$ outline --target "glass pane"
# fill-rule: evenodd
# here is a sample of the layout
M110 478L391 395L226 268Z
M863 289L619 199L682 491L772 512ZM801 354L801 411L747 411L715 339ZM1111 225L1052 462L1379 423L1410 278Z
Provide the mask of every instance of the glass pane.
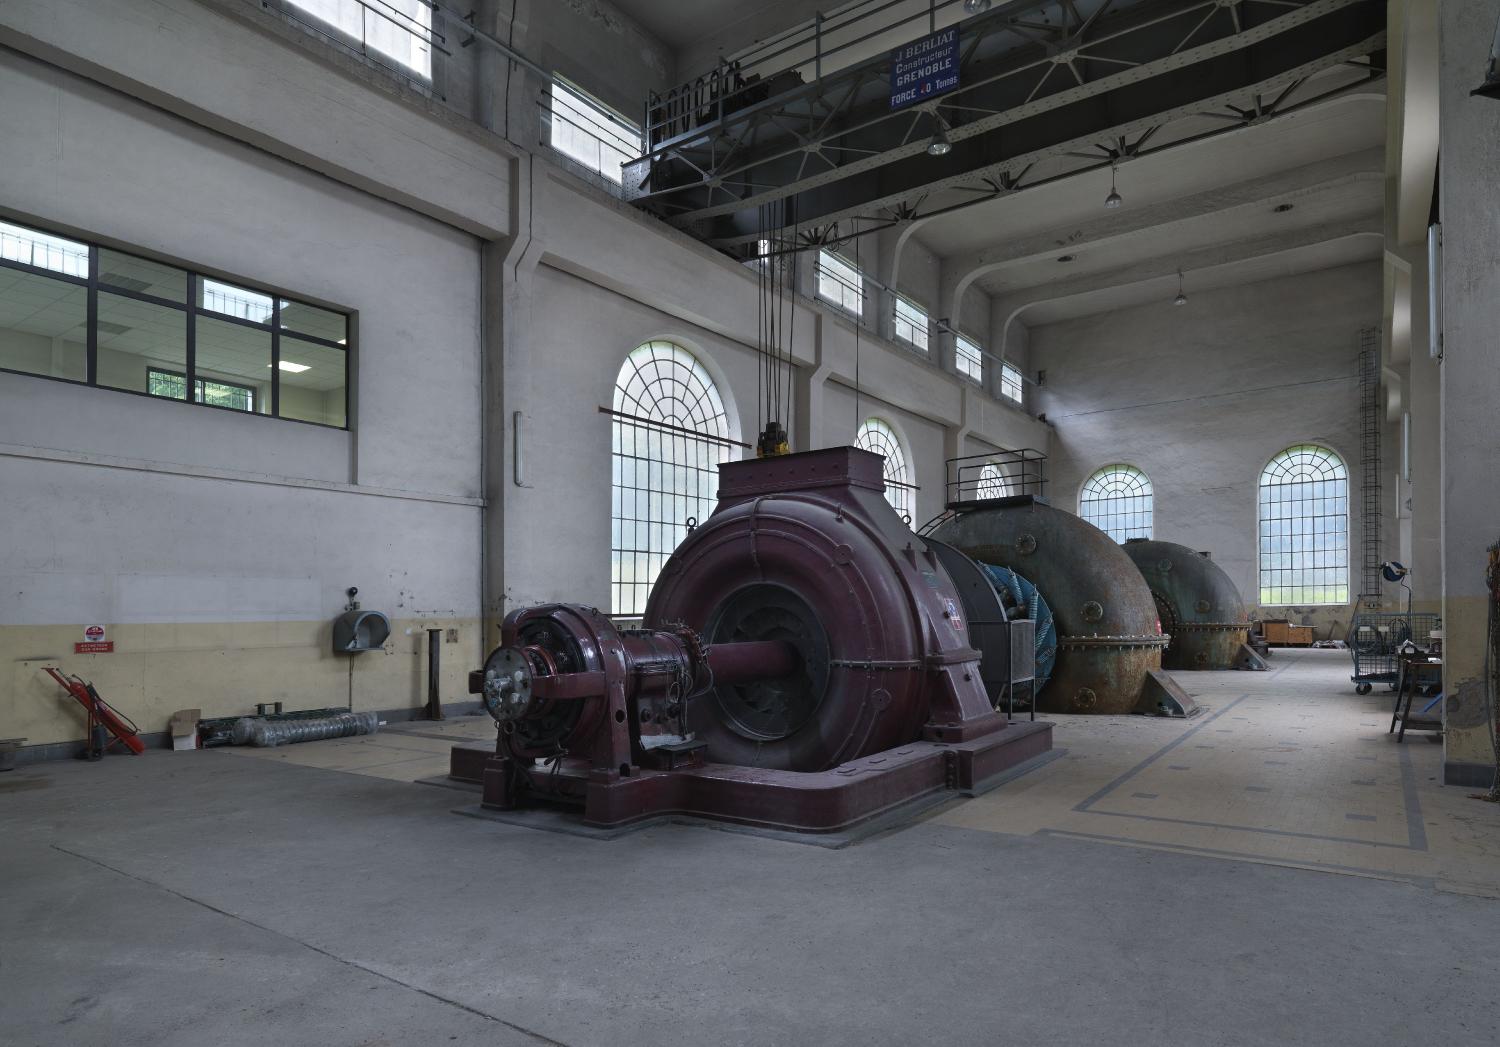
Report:
M259 323L270 324L273 312L272 298L265 294L203 277L200 281L198 305L201 309Z
M87 279L88 274L89 249L87 245L21 226L0 222L0 258Z
M296 301L283 299L281 303L280 323L283 329L346 345L347 335L347 319L345 315Z
M347 380L345 351L283 336L280 345L280 417L342 427L346 425L345 401Z
M153 390L150 371L168 372L180 375L185 372L187 316L183 310L147 303L101 291L99 295L98 348L98 385L184 399L181 383L164 385L158 380Z
M105 285L182 303L186 302L187 275L185 271L164 264L101 248L100 253L100 282Z
M86 381L86 352L87 289L80 285L0 267L0 367L32 373L81 381Z
M560 81L554 80L550 93L550 144L556 149L616 183L622 179L621 165L635 159L643 150L640 134L634 127Z
M195 354L195 398L204 403L264 414L269 413L271 397L271 332L200 315L197 319Z

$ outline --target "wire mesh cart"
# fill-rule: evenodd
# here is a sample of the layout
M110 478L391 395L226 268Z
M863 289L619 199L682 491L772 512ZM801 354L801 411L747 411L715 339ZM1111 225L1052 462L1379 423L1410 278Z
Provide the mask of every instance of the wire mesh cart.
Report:
M1374 683L1385 683L1392 689L1396 688L1399 678L1399 647L1408 640L1418 647L1426 648L1431 641L1432 631L1441 627L1440 615L1432 613L1390 612L1364 612L1355 614L1345 641L1352 655L1354 671L1351 677L1357 694L1369 694Z

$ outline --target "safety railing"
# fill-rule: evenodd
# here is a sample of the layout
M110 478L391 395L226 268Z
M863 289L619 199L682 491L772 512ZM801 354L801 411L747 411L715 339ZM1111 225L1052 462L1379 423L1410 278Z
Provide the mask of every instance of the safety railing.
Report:
M1025 448L950 458L946 463L945 503L949 509L972 506L1019 496L1044 496L1047 481L1045 475L1046 454L1036 449Z
M826 15L822 14L731 56L722 57L714 68L661 94L652 92L647 101L644 126L648 149L720 121L725 117L856 64L928 32L932 32L962 20L967 14L962 0L858 0Z

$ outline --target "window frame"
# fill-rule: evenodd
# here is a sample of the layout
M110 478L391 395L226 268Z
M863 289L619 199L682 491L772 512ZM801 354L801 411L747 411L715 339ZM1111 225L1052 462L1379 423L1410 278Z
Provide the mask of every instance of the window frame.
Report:
M1257 475L1256 496L1256 603L1263 607L1347 606L1353 597L1352 524L1351 504L1352 487L1348 463L1338 451L1326 444L1307 441L1288 446L1270 457ZM1324 601L1308 599L1264 599L1268 590L1308 589L1308 583L1268 583L1266 577L1268 570L1274 574L1320 570L1341 571L1341 580L1335 583L1335 592L1342 591L1343 600ZM1290 548L1284 553L1294 561L1288 567L1267 567L1267 560L1278 554L1266 548L1268 538L1285 537L1291 540L1317 537L1315 520L1340 519L1342 543L1331 550ZM1280 467L1290 463L1292 455L1318 453L1334 466L1333 475L1324 474L1317 480L1286 483L1267 483ZM1343 500L1343 513L1332 515L1292 515L1268 518L1265 514L1269 504L1290 502L1301 505L1331 498ZM1314 494L1296 498L1267 499L1267 488L1292 486L1297 483L1332 483L1342 483L1342 495ZM1293 528L1284 536L1271 535L1265 530L1268 523L1296 524L1305 521L1314 521L1312 532ZM1302 566L1296 563L1296 557L1315 556L1321 553L1341 556L1342 564Z
M642 616L663 566L690 530L687 519L705 520L717 502L717 466L750 447L736 438L737 422L722 386L700 352L669 336L646 340L626 353L615 376L610 407L598 409L611 418L610 471L610 615L633 620ZM655 457L638 450L643 437L649 449L653 437L668 444L669 450ZM678 411L692 392L690 417L676 419L658 410L665 404ZM698 491L687 484L668 486L667 476L696 475ZM704 474L713 458L712 483L705 485Z
M87 293L86 346L86 376L85 381L0 365L0 372L144 397L156 403L172 403L342 431L352 431L357 312L166 257L119 242L76 233L0 210L0 223L47 236L64 239L88 249L87 278L0 257L0 267L85 287ZM198 380L195 358L197 319L201 316L270 333L271 340L271 409L266 413L152 394L149 390L124 389L98 383L99 294L103 293L181 312L186 326L186 357L183 379ZM283 330L287 336L342 351L344 367L344 422L342 426L280 415L281 362L280 346ZM104 281L99 270L100 252L104 250L161 264L184 272L186 299L180 302ZM274 307L270 318L262 324L201 307L198 302L204 280L269 297ZM306 305L344 316L346 337L343 343L281 327L283 301ZM214 377L205 379L232 385Z
M603 177L610 185L623 191L624 176L622 164L611 173L603 169L602 164L598 166L559 147L553 126L555 121L562 119L576 130L593 138L600 146L624 153L629 151L620 147L619 143L634 144L634 159L645 154L645 133L625 116L561 74L554 72L547 89L548 103L544 109L547 122L547 146L551 151L583 169ZM594 111L601 119L601 124L621 126L628 134L617 134L618 143L609 142L590 128L556 114L557 94L559 87L575 108Z
M818 299L831 305L856 320L863 319L864 293L864 273L860 268L837 253L826 248L820 248L815 275L815 286ZM853 283L841 275L830 272L827 279L838 284L842 292L838 298L832 297L824 291L825 258L831 259L835 266L841 266L853 274ZM854 294L856 306L852 309L845 303L844 294Z
M432 6L420 0L413 5L426 15L428 22L425 26L403 15L388 15L381 12L383 4L356 0L337 0L337 2L355 2L364 10L361 14L361 35L356 35L296 0L276 0L276 9L283 17L308 32L329 41L341 50L349 53L380 69L396 74L426 93L432 91L436 83L437 64L433 52L440 50L437 34L432 24ZM371 46L365 36L369 11L426 45L427 62L425 71L409 64L388 50ZM408 21L426 32L425 37L406 25Z
M931 318L927 311L923 309L910 299L900 294L895 294L893 310L893 337L898 341L903 343L924 355L930 355ZM909 317L902 317L903 305L921 316L922 322L920 327ZM901 335L900 328L903 323L915 332L920 332L921 341Z
M254 414L255 399L258 392L254 387L232 381L195 375L194 380L194 403L206 404L207 400L197 399L198 386L207 383L248 393L250 397L250 407L245 409L230 407L226 408L246 414ZM184 380L184 388L186 393L186 377L184 373L153 366L147 364L147 380L148 394L161 399L177 400L177 398L149 392L152 375L160 375ZM210 405L224 407L228 405Z
M910 453L902 436L887 419L878 415L871 415L863 420L857 428L853 442L854 447L882 455L883 460L882 477L886 488L884 498L911 529L915 527L916 493L921 488L914 482ZM892 469L892 456L871 446L865 443L888 443L900 456ZM894 490L905 505L899 505L891 496ZM892 478L892 472L896 473L898 478Z
M1080 518L1103 531L1113 540L1120 544L1132 538L1141 537L1148 539L1154 539L1154 485L1145 471L1131 464L1123 462L1113 462L1096 469L1089 474L1080 486L1078 498L1078 514ZM1110 492L1105 497L1089 498L1090 487L1103 478L1110 478L1116 475L1125 475L1138 480L1145 490L1134 493ZM1085 507L1088 502L1103 502L1127 498L1143 498L1147 499L1145 509L1114 510L1100 517L1104 522L1091 518ZM1104 526L1110 517L1130 517L1138 514L1144 515L1144 533L1131 533L1134 529L1128 523L1122 527Z
M1024 406L1025 389L1024 384L1024 376L1020 370L1008 361L1001 361L999 376L999 387L1002 398L1020 406ZM1012 384L1017 391L1013 396L1008 390Z
M978 341L960 332L955 332L954 353L955 372L966 380L982 385L984 380L984 359L985 351ZM972 354L965 354L963 347L972 350ZM973 373L967 368L971 366L976 369L978 373Z

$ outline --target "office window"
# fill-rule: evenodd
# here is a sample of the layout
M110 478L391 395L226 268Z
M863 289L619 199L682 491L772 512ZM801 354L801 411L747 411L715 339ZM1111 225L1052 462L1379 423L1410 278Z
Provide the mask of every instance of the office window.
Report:
M1024 384L1022 375L1019 369L1008 363L1002 363L1000 377L1000 388L1003 396L1018 404L1022 404L1024 400Z
M347 426L347 315L111 248L100 247L0 221L0 368L175 400L338 427Z
M88 290L84 281L69 281L7 267L0 267L0 368L83 382L87 380L87 340Z
M588 97L581 91L559 78L554 78L549 93L550 144L556 150L618 184L622 182L621 165L637 158L645 151L640 131L623 117Z
M338 32L335 39L347 38L355 49L391 59L424 78L431 77L431 6L424 0L289 0L290 6L310 14L322 24L316 28L331 27Z
M1099 469L1084 483L1080 498L1080 517L1109 534L1114 541L1122 543L1131 537L1151 538L1153 527L1153 494L1150 479L1140 470L1127 464L1114 464Z
M1295 445L1272 458L1260 475L1258 495L1259 603L1268 606L1348 603L1349 597L1348 473L1340 456L1329 448L1311 444Z
M955 337L955 362L958 373L976 382L983 382L983 352L975 342L960 334Z
M817 295L856 316L862 315L863 296L862 276L859 270L834 253L822 249L818 255Z
M149 393L150 374L153 370L187 374L188 315L183 307L155 303L122 294L102 291L97 294L98 308L96 384L122 390ZM185 385L178 388L173 398L185 399Z
M896 338L906 342L925 353L929 346L929 318L927 313L904 298L897 297L895 303L894 333Z
M912 481L906 452L899 437L889 423L879 417L871 417L861 424L855 437L855 446L884 456L885 498L909 526L913 519L915 485Z
M631 616L642 614L655 581L669 556L688 532L688 520L705 521L717 502L718 464L728 460L735 446L726 409L712 377L691 352L668 341L652 341L637 347L628 356L616 379L612 415L611 601L613 614Z

